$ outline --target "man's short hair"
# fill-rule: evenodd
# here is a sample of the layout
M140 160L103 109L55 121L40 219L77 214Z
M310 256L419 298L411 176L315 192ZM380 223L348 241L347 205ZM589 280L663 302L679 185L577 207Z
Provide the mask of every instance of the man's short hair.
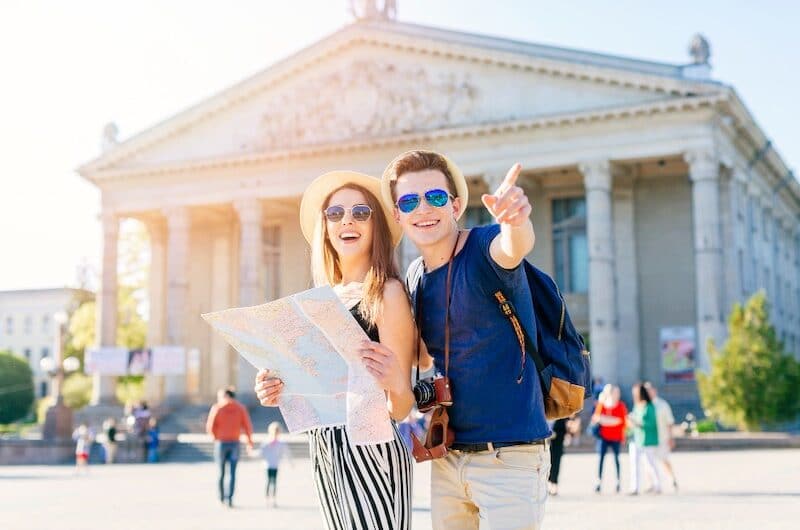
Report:
M227 397L232 399L235 398L235 391L234 387L226 387L224 390L224 395Z
M386 171L389 181L393 200L397 201L396 191L395 191L397 179L404 174L407 173L429 170L438 170L444 175L447 182L448 191L452 196L457 197L458 195L454 179L449 169L446 158L435 152L420 150L414 150L408 152L394 160L390 166Z

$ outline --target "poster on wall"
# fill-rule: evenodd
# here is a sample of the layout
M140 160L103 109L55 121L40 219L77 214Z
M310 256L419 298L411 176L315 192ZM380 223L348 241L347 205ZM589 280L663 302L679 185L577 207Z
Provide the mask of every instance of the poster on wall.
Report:
M696 346L695 329L691 327L668 327L660 329L660 337L662 368L665 383L693 381L696 364Z
M156 346L151 349L150 368L150 373L154 375L177 375L184 374L186 370L186 359L185 348L180 346Z
M84 362L84 371L88 374L115 375L127 375L129 356L129 349L120 347L100 347L87 349Z

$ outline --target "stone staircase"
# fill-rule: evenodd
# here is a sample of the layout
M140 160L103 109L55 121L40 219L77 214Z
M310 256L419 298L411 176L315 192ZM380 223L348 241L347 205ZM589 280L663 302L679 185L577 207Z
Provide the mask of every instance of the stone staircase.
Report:
M160 430L163 438L161 462L209 462L213 460L213 439L205 433L205 424L210 406L187 404L172 411L160 421ZM255 405L248 408L253 426L256 449L266 438L267 426L275 420L285 426L282 416L277 408L268 408ZM283 435L289 446L293 458L305 458L309 455L306 435ZM249 456L243 450L241 458L259 458Z

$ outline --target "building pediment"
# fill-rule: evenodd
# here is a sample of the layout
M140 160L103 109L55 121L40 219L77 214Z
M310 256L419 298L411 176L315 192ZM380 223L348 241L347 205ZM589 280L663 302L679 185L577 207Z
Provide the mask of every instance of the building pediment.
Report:
M675 67L621 59L615 62L608 57L591 62L585 57L544 47L390 22L356 23L214 97L110 149L100 157L80 168L81 174L93 180L102 180L104 173L206 160L259 155L315 146L385 139L411 134L479 126L637 106L668 100L710 96L725 89L717 84L677 78Z

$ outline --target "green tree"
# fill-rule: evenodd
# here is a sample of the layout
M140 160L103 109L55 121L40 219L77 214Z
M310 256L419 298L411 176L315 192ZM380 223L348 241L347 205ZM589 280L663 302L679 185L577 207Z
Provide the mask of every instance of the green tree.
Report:
M116 345L130 349L142 348L146 345L147 331L146 315L149 311L147 303L147 289L149 269L149 243L146 229L142 223L130 221L124 221L120 229L118 275ZM69 323L66 348L66 356L72 355L83 361L86 349L96 345L96 317L97 307L95 301L85 301L73 313ZM141 399L144 391L143 376L119 376L116 396L122 403ZM85 379L76 379L72 387L75 391L73 403L88 402L91 392L91 385L87 385Z
M23 358L15 355L8 351L0 351L0 424L12 423L23 418L30 412L34 399L33 374L27 361Z
M759 291L750 298L744 306L737 304L732 309L728 322L728 339L720 350L710 339L707 348L711 362L711 370L709 374L698 373L698 383L703 406L710 416L727 425L750 431L755 431L785 421L791 421L800 414L800 363L783 351L783 344L777 339L775 330L769 319L769 306L764 291Z

